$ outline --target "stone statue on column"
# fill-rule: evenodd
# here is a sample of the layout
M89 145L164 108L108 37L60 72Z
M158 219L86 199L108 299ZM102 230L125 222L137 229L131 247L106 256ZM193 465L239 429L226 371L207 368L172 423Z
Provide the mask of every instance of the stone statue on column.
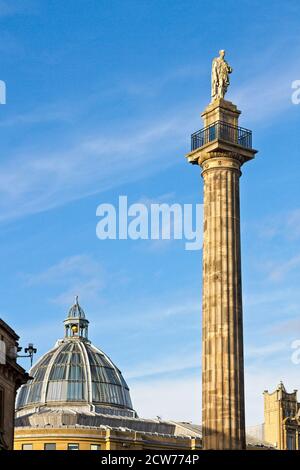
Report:
M220 49L219 53L219 57L215 58L212 63L212 90L211 94L212 96L212 100L219 98L224 98L225 94L230 83L229 75L233 70L224 58L225 56L225 51Z
M212 99L202 114L204 129L192 134L192 148L186 159L191 163L202 167L204 198L202 285L202 434L203 446L204 450L215 449L246 449L245 426L243 329L242 279L241 264L240 213L240 186L241 166L255 157L256 150L252 148L251 131L245 130L247 138L242 137L244 130L238 130L240 112L232 102L223 99L229 85L229 76L232 70L224 58L226 52L221 50L218 57L213 60L212 69Z

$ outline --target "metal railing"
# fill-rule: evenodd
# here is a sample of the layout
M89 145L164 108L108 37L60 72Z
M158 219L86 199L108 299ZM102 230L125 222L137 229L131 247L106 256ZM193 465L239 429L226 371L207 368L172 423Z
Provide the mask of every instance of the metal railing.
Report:
M196 132L191 135L191 151L195 150L207 144L208 143L218 139L228 142L237 144L245 148L252 149L252 131L247 129L229 124L223 121L216 121L211 125Z

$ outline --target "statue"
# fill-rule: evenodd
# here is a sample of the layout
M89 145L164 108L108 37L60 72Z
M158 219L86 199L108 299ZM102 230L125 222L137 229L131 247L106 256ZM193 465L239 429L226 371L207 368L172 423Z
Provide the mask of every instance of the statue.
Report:
M219 53L219 57L215 58L212 63L212 91L211 95L213 100L219 98L224 98L225 94L230 83L229 79L229 75L233 70L228 64L224 58L225 56L225 51L220 49Z

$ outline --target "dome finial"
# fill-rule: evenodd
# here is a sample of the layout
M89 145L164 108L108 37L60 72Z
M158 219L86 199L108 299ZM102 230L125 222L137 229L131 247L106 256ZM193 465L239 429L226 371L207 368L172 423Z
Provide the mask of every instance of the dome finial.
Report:
M75 301L74 303L69 310L68 317L69 318L85 318L85 314L82 308L79 304L79 298L77 294L75 297Z
M78 295L75 295L75 302L69 310L66 320L64 321L65 329L65 337L81 338L88 339L88 325L89 323L85 316L84 310L82 308L79 304Z

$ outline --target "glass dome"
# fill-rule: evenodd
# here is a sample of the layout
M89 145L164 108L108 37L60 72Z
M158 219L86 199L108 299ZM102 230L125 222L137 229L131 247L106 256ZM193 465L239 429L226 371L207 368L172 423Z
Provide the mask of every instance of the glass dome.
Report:
M84 314L76 298L76 304L69 310L73 313L76 309L79 314L78 317L69 314L65 323L66 335L64 339L57 342L56 346L42 357L30 371L29 374L32 378L28 383L22 386L18 394L17 403L17 411L28 407L39 406L67 405L69 408L71 404L80 405L91 405L115 407L121 409L133 410L128 387L120 371L113 363L106 354L91 344L84 330L84 325L77 326L76 321L85 318Z

